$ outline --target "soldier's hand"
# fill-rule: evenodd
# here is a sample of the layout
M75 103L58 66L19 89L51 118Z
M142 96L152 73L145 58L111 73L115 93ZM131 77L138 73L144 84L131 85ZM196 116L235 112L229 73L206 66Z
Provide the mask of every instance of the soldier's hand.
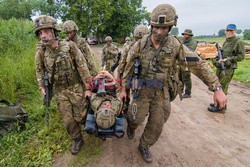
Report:
M123 88L120 94L120 98L126 101L126 99L127 95L125 90Z
M91 91L90 90L86 90L85 93L85 98L90 98L91 96Z
M221 59L220 58L219 63L226 62L227 61L226 57L225 59Z
M227 98L223 91L222 90L218 90L214 92L214 105L217 106L218 106L219 103L219 108L222 109L226 106L227 102Z

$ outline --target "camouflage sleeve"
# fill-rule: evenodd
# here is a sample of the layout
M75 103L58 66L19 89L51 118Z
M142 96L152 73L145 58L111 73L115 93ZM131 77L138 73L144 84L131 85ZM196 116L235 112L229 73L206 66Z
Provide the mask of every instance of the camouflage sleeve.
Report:
M124 69L123 76L122 74L123 83L122 81L122 86L125 87L127 83L127 79L131 77L132 77L133 73L135 59L138 57L139 57L140 41L140 40L134 44L130 49L128 53L128 55L126 61L126 65Z
M121 77L122 75L126 64L126 60L128 55L129 50L129 46L127 45L123 50L121 53L121 59L119 64L118 69L120 71Z
M38 82L38 86L40 87L44 87L44 73L45 69L44 62L44 52L43 47L41 43L38 43L36 49L35 56L36 72L36 77Z
M236 62L244 60L245 56L245 49L244 44L245 46L244 42L240 41L236 43L234 48L233 51L233 55L235 56L229 57L228 56L227 61L229 61L233 63L238 63Z
M179 61L183 63L185 65L187 65L191 72L197 76L199 78L208 86L209 90L213 91L216 87L221 86L217 77L210 67L206 61L201 59L196 52L193 52L184 45L182 45L179 56Z
M70 46L71 52L74 57L75 62L77 67L77 69L80 75L82 81L86 86L86 78L91 76L90 75L89 70L87 66L86 60L82 52L78 49L77 45L73 42L70 42Z
M106 46L104 46L102 50L101 59L102 63L103 62L105 61L105 57L106 53L105 52Z
M117 46L114 45L112 48L113 49L108 51L113 55L117 55L119 50L118 50Z
M92 53L91 50L91 49L88 43L86 42L81 46L84 46L80 48L84 49L84 52L86 57L85 57L87 62L88 68L88 70L89 68L93 76L97 75L98 72L97 71L96 67L94 63L94 60L92 56L94 56L90 53Z

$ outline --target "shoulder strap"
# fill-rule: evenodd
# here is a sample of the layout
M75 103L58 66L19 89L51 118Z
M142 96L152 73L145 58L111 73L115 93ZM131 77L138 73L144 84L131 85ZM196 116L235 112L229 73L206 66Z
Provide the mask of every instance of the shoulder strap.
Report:
M55 57L53 64L52 70L51 81L51 90L53 90L54 79L55 69L55 64L57 63L55 63L58 57L59 57L60 47L61 49L60 40L59 42L59 46L56 52Z

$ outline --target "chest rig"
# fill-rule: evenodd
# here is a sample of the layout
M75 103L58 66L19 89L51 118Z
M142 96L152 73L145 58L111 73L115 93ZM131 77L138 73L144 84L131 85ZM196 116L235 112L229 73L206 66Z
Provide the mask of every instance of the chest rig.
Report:
M61 41L59 43L59 47L55 53L51 49L47 49L45 52L45 61L44 59L46 69L48 70L49 74L50 81L54 80L55 85L55 89L60 88L65 88L80 82L79 75L77 71L76 66L75 60L70 51L70 49L69 42Z

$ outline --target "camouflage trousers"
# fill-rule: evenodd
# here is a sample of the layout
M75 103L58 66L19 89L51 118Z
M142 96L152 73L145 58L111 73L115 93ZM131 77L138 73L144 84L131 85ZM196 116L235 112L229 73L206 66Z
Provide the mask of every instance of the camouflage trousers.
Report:
M111 68L115 63L115 58L113 59L109 59L105 62L106 66L106 70L110 72L111 72Z
M180 76L185 88L185 94L187 94L191 95L192 83L191 76L191 72L189 71L185 71L182 67L180 70Z
M234 74L235 69L226 69L225 72L225 76L223 73L223 69L222 71L219 67L218 69L217 67L216 74L219 79L220 84L222 85L223 91L226 95L228 94L228 90L230 82L231 81Z
M87 112L87 108L88 104L87 101L84 96L84 92L83 88L81 84L76 84L72 86L71 86L66 89L62 89L58 90L55 91L55 97L59 111L62 116L66 129L68 133L73 139L78 138L81 134L81 128L80 124L84 124Z
M164 125L168 118L169 118L170 114L171 107L169 99L169 95L168 94L168 98L164 97L164 91L162 90L145 89L140 91L137 99L133 99L128 112L128 126L131 130L135 130L145 119L148 115L148 118L146 126L142 135L140 139L140 144L144 147L149 147L153 145L158 139L162 131ZM137 111L134 115L132 107L137 107ZM135 119L132 118L134 117Z

